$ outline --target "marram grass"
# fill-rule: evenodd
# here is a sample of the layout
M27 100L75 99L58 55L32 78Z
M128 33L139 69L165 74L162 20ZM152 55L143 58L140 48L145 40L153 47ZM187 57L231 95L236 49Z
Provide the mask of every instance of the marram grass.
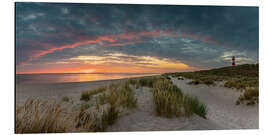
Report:
M169 80L160 80L156 82L155 82L153 90L153 97L155 106L155 110L157 114L157 115L162 116L171 117L175 116L179 116L181 113L182 100L183 94L180 89L176 86L171 84Z
M103 86L99 87L93 90L89 91L84 91L81 93L81 97L80 100L87 101L89 101L92 95L96 95L96 94L104 92L107 88L106 86Z
M160 80L155 82L154 87L153 94L153 98L155 106L155 110L158 116L163 116L168 117L179 116L182 114L189 117L190 116L194 113L206 119L207 109L206 105L202 103L195 97L190 96L188 95L184 95L180 89L176 86L172 84L169 80Z
M188 95L185 95L183 98L183 103L185 111L185 115L187 116L191 116L194 113L204 118L206 118L207 110L207 109L206 105L200 102L197 97L193 97Z

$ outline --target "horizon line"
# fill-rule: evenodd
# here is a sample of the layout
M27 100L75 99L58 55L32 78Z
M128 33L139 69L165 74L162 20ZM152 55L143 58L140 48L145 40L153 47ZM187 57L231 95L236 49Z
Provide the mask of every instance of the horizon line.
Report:
M68 72L64 73L15 73L18 74L164 74L160 72L161 73L137 73L123 72L118 72L120 73L116 72L97 72L87 73L81 72L71 73Z

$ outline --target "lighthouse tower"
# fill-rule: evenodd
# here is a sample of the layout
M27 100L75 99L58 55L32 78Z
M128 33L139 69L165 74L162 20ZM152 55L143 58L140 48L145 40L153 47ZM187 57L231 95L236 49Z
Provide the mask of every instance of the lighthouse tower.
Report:
M235 66L235 56L233 56L232 59L232 66Z

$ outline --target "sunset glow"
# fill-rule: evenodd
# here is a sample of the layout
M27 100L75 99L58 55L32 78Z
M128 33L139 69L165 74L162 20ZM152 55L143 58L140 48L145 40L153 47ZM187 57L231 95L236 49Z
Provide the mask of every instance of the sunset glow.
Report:
M189 66L183 63L179 62L174 62L170 61L167 59L161 59L153 57L147 56L138 56L128 55L119 53L115 53L113 54L109 54L106 56L79 56L72 58L70 58L62 62L56 62L55 64L59 63L61 65L69 65L73 63L77 63L75 64L81 66L77 66L68 68L61 68L59 69L55 68L52 64L54 63L46 63L52 66L51 67L47 69L28 72L22 72L25 73L156 73L171 72L175 72L181 70L183 71L198 70L198 69ZM134 59L138 60L135 62L132 60Z
M258 8L232 7L217 7L169 6L147 5L101 5L90 4L86 5L80 4L25 3L18 3L16 6L16 74L44 73L155 73L178 72L191 71L232 65L230 60L232 56L236 56L236 62L240 64L249 63L258 63L258 21ZM243 13L247 14L250 16L243 15Z

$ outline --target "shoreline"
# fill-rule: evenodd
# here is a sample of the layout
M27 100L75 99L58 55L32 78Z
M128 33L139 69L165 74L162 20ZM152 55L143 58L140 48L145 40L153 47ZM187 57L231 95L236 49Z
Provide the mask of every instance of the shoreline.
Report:
M88 81L77 81L71 82L73 81L69 82L53 82L55 83L50 82L46 83L48 82L43 82L37 83L39 82L31 83L19 83L18 80L17 81L15 77L15 81L16 81L15 85L44 85L48 84L46 85L57 84L64 84L79 83L89 83L94 82L92 83L99 82L114 81L118 81L132 79L139 79L145 77L156 77L161 75L163 74L152 75L153 74L149 75L142 76L132 77L128 77L113 79L98 80Z
M15 91L16 95L16 105L18 104L20 105L24 103L28 98L36 98L48 100L57 100L57 101L62 99L62 97L69 96L74 98L79 97L80 97L81 92L86 91L93 90L101 86L108 85L112 83L118 83L116 82L126 81L130 79L138 79L146 77L150 77L161 76L159 75L151 75L153 76L148 76L134 77L117 79L105 80L90 81L76 82L71 82L51 83L17 83L16 81L16 87Z

